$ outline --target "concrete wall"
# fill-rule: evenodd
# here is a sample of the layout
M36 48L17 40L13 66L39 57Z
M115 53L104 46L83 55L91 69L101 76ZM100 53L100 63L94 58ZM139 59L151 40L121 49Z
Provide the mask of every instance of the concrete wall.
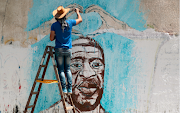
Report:
M49 41L50 26L55 21L52 15L52 11L60 5L71 8L78 7L84 12L82 14L83 22L77 26L74 26L72 34L73 50L74 53L80 49L84 53L74 54L72 58L71 70L73 74L73 85L80 85L73 88L73 98L77 112L84 113L101 113L105 112L114 113L179 113L179 24L179 1L160 0L121 0L101 1L97 0L91 1L66 0L62 1L56 0L1 0L0 5L0 69L0 113L8 113L17 112L22 113L24 109L34 80L46 45L54 46L54 42ZM35 113L41 112L44 113L50 113L63 112L62 103L61 103L57 84L43 84L39 98L35 109ZM46 79L55 79L54 69L50 61L46 74ZM66 17L76 19L76 14L71 10ZM82 76L91 78L83 81ZM85 56L81 59L76 58L79 56ZM90 46L83 46L88 43ZM79 46L75 46L78 42ZM88 60L90 62L84 62Z

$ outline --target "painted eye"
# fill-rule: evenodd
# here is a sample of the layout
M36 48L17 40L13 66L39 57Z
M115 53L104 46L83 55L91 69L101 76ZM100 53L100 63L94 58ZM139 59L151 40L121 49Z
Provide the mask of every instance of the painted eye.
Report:
M81 63L77 62L73 63L72 62L71 67L72 67L76 69L81 69L82 65Z
M98 62L93 62L92 65L93 68L98 69L101 65L102 67L102 64Z

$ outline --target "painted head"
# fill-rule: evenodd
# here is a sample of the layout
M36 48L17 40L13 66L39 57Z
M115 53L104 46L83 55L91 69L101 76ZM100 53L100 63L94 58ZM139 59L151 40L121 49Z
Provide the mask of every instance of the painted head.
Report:
M72 74L73 88L73 96L72 94L73 101L75 105L79 110L84 111L90 111L95 109L100 103L100 101L102 97L103 92L104 74L105 65L103 49L100 46L95 40L87 37L81 37L72 42L73 47L72 50L71 70Z

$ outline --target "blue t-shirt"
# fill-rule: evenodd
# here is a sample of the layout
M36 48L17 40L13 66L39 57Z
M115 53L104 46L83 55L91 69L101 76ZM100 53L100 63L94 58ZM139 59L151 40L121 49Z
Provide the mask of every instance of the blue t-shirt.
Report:
M72 43L71 36L72 26L75 26L76 24L76 20L72 19L68 20L65 21L68 23L69 27L67 27L64 29L64 33L63 33L61 28L61 24L58 22L53 23L51 27L51 31L55 31L56 36L55 37L56 41L55 39L55 48L68 48L68 49L72 48Z

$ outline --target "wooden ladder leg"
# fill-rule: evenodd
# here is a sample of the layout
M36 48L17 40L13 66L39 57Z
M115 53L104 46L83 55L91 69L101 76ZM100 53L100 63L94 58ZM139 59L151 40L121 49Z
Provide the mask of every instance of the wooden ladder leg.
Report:
M32 109L31 113L33 113L36 103L35 101L37 101L37 96L38 98L41 87L42 84L39 84L38 89L37 93L36 91L35 93L34 91L36 84L36 80L38 79L42 66L47 53L48 47L46 47L42 58L41 61L41 62L36 75L32 88L27 102L26 105L24 112L25 113L26 113L28 108L32 108ZM36 97L33 105L29 106L31 99L33 94L36 94ZM45 71L42 73L45 74ZM47 67L48 66L44 67L47 68ZM49 57L50 59L50 54ZM46 63L47 65L47 62Z
M46 64L44 68L44 69L41 80L44 80L45 75L47 68L50 58L50 54L49 54L47 59ZM35 98L34 105L36 105L38 97L39 97L39 94L40 93L38 93ZM38 92L40 92L41 86L42 88L42 83L40 83L38 88ZM33 106L32 111L32 113L34 112L35 106ZM36 78L36 80L37 80L37 79Z
M72 108L73 112L74 113L75 113L75 106L74 106L72 98L70 94L68 95L71 106L73 106L73 110Z

